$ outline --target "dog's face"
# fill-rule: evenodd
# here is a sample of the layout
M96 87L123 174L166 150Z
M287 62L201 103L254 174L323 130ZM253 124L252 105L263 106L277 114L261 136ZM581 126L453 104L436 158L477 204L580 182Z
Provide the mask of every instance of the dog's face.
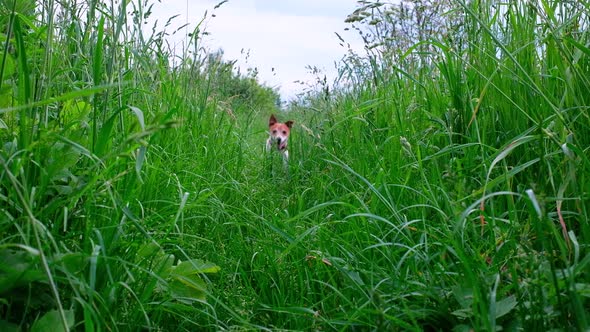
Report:
M269 122L269 129L270 139L272 143L276 145L279 151L286 150L288 138L294 121L288 121L284 123L278 122L274 115L271 115Z

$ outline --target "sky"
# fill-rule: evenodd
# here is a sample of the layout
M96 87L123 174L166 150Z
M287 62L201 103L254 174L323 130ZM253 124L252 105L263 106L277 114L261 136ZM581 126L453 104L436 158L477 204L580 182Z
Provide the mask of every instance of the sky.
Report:
M180 49L185 41L186 31L191 32L207 11L207 18L202 25L209 34L203 38L204 46L211 51L223 49L225 60L238 60L237 64L244 73L246 68L257 68L259 81L267 86L278 88L284 101L292 99L306 87L294 81L313 82L314 78L306 67L315 66L325 74L330 82L338 75L334 63L340 60L346 53L346 48L342 46L335 32L339 33L358 53L362 51L362 43L353 30L345 31L347 25L344 21L347 15L353 12L356 7L356 0L230 0L218 8L213 9L222 0L163 0L155 3L152 9L152 21L158 20L159 26L163 27L171 16L178 15L165 30L171 32L188 22L189 27L169 36L169 42Z

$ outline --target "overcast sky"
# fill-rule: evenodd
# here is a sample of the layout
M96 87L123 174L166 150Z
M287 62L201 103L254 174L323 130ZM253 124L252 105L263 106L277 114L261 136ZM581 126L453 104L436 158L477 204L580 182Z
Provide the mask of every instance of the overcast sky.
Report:
M340 60L347 50L340 45L336 31L357 50L363 50L359 39L353 31L344 31L346 16L355 10L356 0L230 0L217 9L213 9L221 0L162 0L160 4L156 2L152 10L152 19L158 19L162 26L171 16L179 15L166 30L171 32L177 27L189 22L189 33L203 17L204 13L208 10L208 18L203 25L210 35L204 40L206 48L212 50L223 49L226 60L237 60L241 68L252 67L258 68L260 81L271 87L278 87L284 100L289 100L302 90L302 86L293 81L308 81L312 79L305 66L315 66L327 73L329 83L336 75L334 62ZM170 42L180 46L185 36L185 30L170 37ZM247 60L244 52L250 52Z

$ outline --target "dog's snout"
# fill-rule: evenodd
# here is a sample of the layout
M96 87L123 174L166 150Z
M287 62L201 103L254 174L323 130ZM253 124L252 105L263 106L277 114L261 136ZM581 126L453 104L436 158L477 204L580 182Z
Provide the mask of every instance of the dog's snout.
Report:
M284 123L279 123L272 114L269 121L269 134L270 136L267 141L267 149L269 152L271 148L274 148L282 153L285 161L287 160L288 156L287 145L289 137L290 130L294 121L288 121Z

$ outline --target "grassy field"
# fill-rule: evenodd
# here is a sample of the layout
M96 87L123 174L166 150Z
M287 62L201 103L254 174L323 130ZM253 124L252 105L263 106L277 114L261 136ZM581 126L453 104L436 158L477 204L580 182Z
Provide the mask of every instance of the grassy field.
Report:
M242 75L217 52L202 53L200 29L192 32L189 45L180 57L166 45L167 31L146 35L142 18L149 13L151 4L141 1L71 3L66 1L0 0L0 331L256 330L495 331L590 330L590 229L588 217L590 182L590 78L589 1L446 2L447 34L409 39L405 49L378 33L396 13L369 1L347 20L376 33L365 55L351 54L342 60L340 82L308 93L281 112L276 92L257 83L254 71ZM290 166L286 172L278 155L263 154L269 114L296 121L290 144Z

